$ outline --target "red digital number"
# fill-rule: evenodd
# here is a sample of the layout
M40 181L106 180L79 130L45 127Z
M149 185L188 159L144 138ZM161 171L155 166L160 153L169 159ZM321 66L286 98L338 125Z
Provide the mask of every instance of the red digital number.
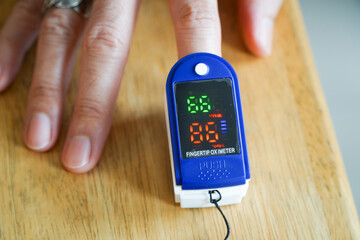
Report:
M203 140L203 135L201 134L202 130L202 125L201 125L198 123L192 123L190 127L191 137L191 142L195 143L193 144L198 144L202 142Z
M205 129L207 133L206 136L206 140L210 142L208 143L216 143L219 138L218 135L215 130L215 126L216 126L214 122L207 122L206 126L205 124Z
M190 134L191 132L190 138L191 142L195 144L199 144L204 141L204 137L202 133L203 129L202 125L199 123L191 123L190 128ZM205 126L205 132L206 141L208 141L210 143L216 143L219 139L218 133L216 133L216 127L215 122L207 122L207 124Z

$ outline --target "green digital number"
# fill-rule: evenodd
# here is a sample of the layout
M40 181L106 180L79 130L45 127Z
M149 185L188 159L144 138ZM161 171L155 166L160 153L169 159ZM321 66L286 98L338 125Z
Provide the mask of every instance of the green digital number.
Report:
M207 95L204 95L199 98L200 107L200 111L204 112L205 113L209 112L211 109L211 105L209 105L209 99Z
M206 95L202 95L199 99L195 98L195 96L189 96L189 98L187 98L188 110L191 114L196 113L200 110L201 112L208 113L211 109L211 105L209 104L210 100L208 96Z
M195 97L196 96L189 96L188 100L187 98L188 108L188 112L192 113L196 113L199 109L198 105L197 104L198 101L197 100Z

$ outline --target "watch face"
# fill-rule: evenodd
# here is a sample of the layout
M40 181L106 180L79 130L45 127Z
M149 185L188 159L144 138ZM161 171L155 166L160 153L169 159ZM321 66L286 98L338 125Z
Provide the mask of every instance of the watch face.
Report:
M231 80L226 77L221 79L217 79L182 82L174 83L175 100L180 141L181 154L184 159L223 155L240 154L240 149L235 108Z

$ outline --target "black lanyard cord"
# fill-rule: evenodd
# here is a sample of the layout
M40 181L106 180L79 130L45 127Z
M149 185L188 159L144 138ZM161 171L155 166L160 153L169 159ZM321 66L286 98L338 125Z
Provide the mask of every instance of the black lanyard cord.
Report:
M223 217L224 220L227 228L227 234L224 239L225 240L227 240L230 234L230 227L226 217L225 216L220 207L218 204L218 203L221 199L222 198L220 192L217 190L211 190L209 191L210 199L210 203L213 203L219 211ZM213 198L213 194L216 193L217 193L219 197L216 199Z

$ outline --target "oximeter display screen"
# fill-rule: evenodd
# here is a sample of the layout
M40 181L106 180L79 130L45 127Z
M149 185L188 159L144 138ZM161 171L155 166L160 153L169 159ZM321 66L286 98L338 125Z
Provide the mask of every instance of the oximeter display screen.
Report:
M239 154L240 151L234 101L232 87L231 79L223 78L225 79L218 79L194 81L174 83L175 98L180 138L180 145L182 158L194 158L224 155Z

